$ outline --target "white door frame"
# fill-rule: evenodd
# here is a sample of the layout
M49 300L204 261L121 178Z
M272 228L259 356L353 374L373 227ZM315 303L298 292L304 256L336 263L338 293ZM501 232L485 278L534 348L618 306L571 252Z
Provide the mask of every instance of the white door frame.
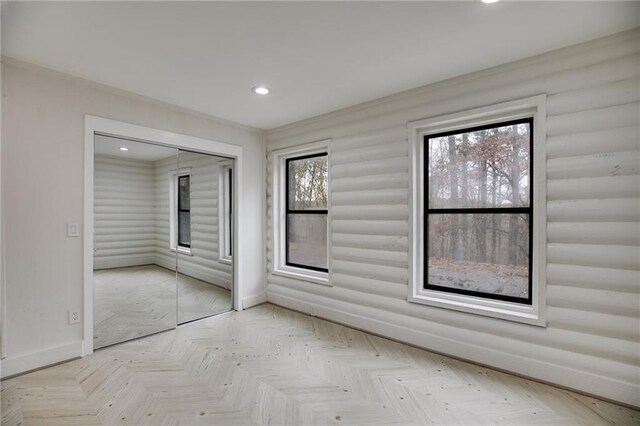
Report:
M158 144L208 154L225 156L235 159L234 187L242 189L243 166L242 151L241 146L204 139L147 127L93 116L85 114L85 147L84 170L84 230L83 246L84 260L83 265L84 273L83 286L84 290L83 301L83 356L93 353L93 251L94 237L93 233L94 181L94 133L98 133ZM238 311L242 309L243 272L244 259L243 246L243 234L244 222L241 191L233 191L238 195L234 197L234 209L236 213L233 234L234 259L233 266L233 308Z

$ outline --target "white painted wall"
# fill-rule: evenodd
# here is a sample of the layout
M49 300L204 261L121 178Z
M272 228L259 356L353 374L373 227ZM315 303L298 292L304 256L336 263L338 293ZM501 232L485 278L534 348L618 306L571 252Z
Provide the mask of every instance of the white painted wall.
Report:
M157 237L156 225L155 172L154 161L136 160L96 154L94 164L94 269L101 269L154 264L156 259L155 244Z
M68 310L81 307L83 302L83 257L82 238L66 238L66 221L82 222L83 215L84 117L88 114L243 146L244 170L242 193L245 209L244 250L247 259L254 260L244 270L244 307L264 300L263 263L264 161L262 132L87 81L4 58L2 72L3 83L2 92L2 193L6 227L3 237L7 249L5 266L6 280L6 358L3 362L2 375L7 375L77 356L81 353L82 324L68 325Z
M332 197L331 248L331 287L272 275L273 235L268 227L268 301L420 346L627 403L640 406L640 186L639 174L640 144L640 29L428 86L266 132L269 151L332 137L331 179ZM547 94L547 283L547 328L542 328L438 308L407 303L408 261L408 214L409 202L407 122L541 94ZM271 210L271 184L269 180L267 204Z

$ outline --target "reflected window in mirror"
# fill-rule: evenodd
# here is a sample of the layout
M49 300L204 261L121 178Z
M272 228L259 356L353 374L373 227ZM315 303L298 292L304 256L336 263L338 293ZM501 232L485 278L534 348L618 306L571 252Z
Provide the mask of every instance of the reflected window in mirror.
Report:
M191 250L191 174L189 170L181 170L178 172L172 171L170 178L170 249L174 251L176 250L183 253L190 254Z
M220 225L219 248L219 260L226 263L231 262L233 250L233 178L233 168L231 164L222 166L220 184L220 196L219 200L220 208L220 213L219 217Z
M190 225L191 221L190 204L190 175L186 175L178 177L178 247L191 248L191 240Z

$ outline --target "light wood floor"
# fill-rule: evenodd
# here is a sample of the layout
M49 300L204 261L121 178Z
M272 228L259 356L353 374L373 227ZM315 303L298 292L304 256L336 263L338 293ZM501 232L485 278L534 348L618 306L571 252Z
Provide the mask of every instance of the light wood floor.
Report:
M148 337L103 349L87 357L11 379L2 382L2 425L117 425L121 424L194 425L260 424L265 425L408 425L414 424L515 425L525 424L588 425L613 424L624 425L639 424L639 412L581 395L452 359L270 305L265 304L245 311L224 314Z
M176 291L176 272L154 265L98 270L94 271L94 347L98 348L175 327L178 324L201 318L232 309L231 295L229 291L197 279L182 274L178 274Z

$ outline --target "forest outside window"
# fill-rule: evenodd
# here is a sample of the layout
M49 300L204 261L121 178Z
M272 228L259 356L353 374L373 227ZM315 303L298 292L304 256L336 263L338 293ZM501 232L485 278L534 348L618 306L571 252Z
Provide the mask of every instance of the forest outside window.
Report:
M324 272L328 272L327 255L327 225L328 203L328 157L326 153L320 153L297 157L287 158L285 167L286 175L286 187L285 264L289 266Z
M424 175L425 222L424 289L434 290L525 304L532 304L532 234L533 230L532 173L531 165L533 118L522 119L424 136L427 171Z

